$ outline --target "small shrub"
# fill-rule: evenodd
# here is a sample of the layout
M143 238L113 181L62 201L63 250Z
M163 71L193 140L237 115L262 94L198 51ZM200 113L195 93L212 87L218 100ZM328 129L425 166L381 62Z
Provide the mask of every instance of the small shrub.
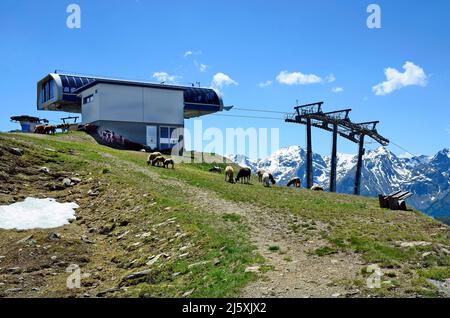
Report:
M325 247L321 247L315 250L314 253L319 256L323 256L337 253L337 250L328 246L323 246Z
M241 220L241 219L240 215L232 213L228 214L224 214L222 218L226 221L237 222Z
M440 280L443 281L449 278L450 278L450 269L449 267L445 267L439 268L441 267L437 267L433 268L425 269L418 271L419 276L430 279Z

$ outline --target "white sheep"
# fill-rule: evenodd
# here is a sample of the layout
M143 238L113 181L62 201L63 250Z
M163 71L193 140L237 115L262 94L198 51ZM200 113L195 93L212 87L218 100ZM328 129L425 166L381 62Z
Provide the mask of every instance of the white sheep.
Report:
M273 186L276 182L272 174L268 173L269 172L264 172L262 176L262 181L264 186L266 187L270 187L270 184L271 182Z
M234 171L233 167L229 166L227 166L225 170L225 181L227 181L231 183L234 183L234 178L233 180L234 175Z

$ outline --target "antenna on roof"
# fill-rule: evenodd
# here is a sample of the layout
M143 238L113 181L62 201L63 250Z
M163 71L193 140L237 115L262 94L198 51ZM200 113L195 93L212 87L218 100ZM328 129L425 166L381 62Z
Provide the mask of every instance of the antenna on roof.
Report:
M164 85L165 83L165 81L162 81L160 84Z
M198 86L199 87L201 87L200 82L198 80L196 83Z

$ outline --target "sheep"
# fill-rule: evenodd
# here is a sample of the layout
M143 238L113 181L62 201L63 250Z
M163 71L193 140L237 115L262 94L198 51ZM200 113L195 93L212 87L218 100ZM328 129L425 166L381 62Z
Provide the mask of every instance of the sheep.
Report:
M60 124L56 126L57 129L61 129L62 134L63 133L67 132L68 133L70 128L70 124L66 123L62 123L64 124Z
M35 128L34 132L40 134L55 134L56 132L57 127L53 125L37 125Z
M217 166L215 166L211 168L210 167L209 172L217 173L221 174L222 172L222 168Z
M159 152L152 152L154 153L150 153L147 160L147 165L151 164L156 157L161 156L163 155Z
M234 178L233 180L234 175L234 171L233 167L229 166L228 165L225 169L225 181L227 182L234 183Z
M318 185L313 185L310 189L314 191L322 191L324 190L323 187L322 187Z
M170 164L173 170L174 168L174 160L169 158L169 159L164 160L164 164L163 162L164 168L169 168L169 166Z
M287 183L287 187L291 187L289 186L294 185L294 187L300 188L301 186L301 179L297 177L292 179Z
M163 156L159 156L155 158L152 161L152 166L164 166L164 163L166 159Z
M45 132L45 127L47 126L43 125L37 125L34 130L34 133L40 134L44 134Z
M56 132L56 126L52 125L47 125L46 127L45 125L44 132L44 133L49 135L51 134L55 134Z
M238 173L235 179L236 184L240 179L242 184L243 180L245 183L249 183L250 182L251 174L251 169L249 168L241 168Z
M272 183L273 186L276 182L272 174L265 172L262 177L262 180L264 187L270 187L270 183Z
M262 182L263 176L263 175L265 172L265 171L261 169L257 171L258 178L259 182Z

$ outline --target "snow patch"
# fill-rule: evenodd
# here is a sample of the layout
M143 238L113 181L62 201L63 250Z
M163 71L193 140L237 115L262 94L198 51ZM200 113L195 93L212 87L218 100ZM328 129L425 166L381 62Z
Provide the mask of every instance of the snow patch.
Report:
M69 220L75 219L75 209L80 207L75 203L59 203L54 199L50 198L42 199L28 197L22 202L15 203L8 206L6 205L0 206L0 228L5 229L29 230L30 229L46 229L59 227L69 223Z

